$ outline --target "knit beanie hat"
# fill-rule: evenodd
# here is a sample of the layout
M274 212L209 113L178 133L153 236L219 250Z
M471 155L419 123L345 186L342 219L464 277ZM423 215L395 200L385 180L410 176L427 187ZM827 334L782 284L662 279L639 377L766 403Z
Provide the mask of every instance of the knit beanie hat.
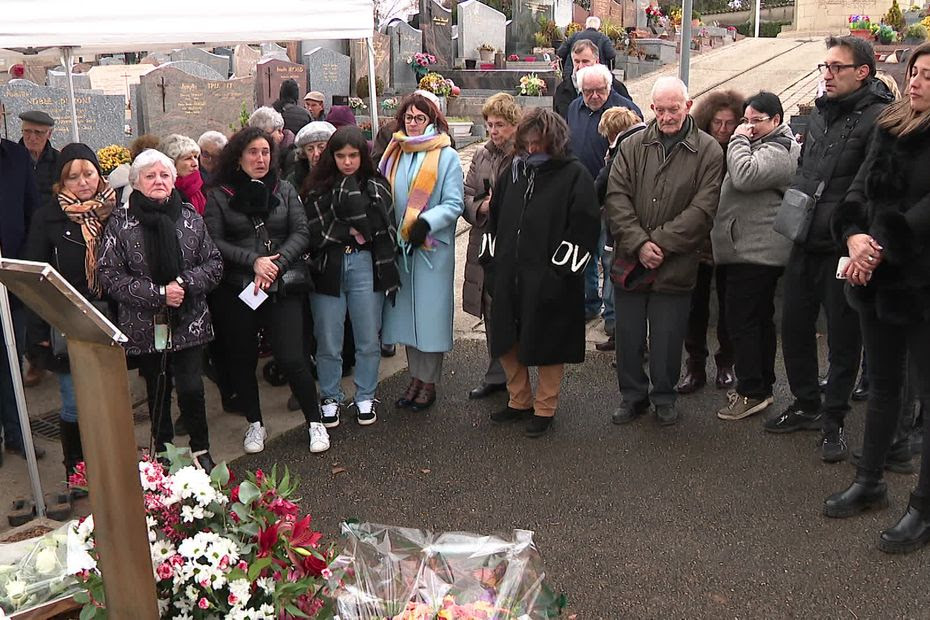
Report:
M331 123L324 121L313 121L304 126L298 131L295 142L299 149L310 143L328 141L337 129Z
M96 154L90 147L82 143L70 143L61 149L56 166L55 182L60 181L63 169L70 162L76 160L86 160L91 162L101 177L103 176Z
M357 124L354 114L349 106L336 105L332 107L327 116L326 120L336 128L348 125L356 126Z

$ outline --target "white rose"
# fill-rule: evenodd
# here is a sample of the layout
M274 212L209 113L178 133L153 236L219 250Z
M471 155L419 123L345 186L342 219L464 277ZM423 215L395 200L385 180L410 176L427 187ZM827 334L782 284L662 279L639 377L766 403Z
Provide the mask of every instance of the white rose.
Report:
M8 582L5 587L7 597L15 603L20 599L24 597L26 593L26 582L15 579Z
M44 575L50 575L58 569L58 560L56 550L50 547L45 547L36 554L35 561L35 567L38 573Z

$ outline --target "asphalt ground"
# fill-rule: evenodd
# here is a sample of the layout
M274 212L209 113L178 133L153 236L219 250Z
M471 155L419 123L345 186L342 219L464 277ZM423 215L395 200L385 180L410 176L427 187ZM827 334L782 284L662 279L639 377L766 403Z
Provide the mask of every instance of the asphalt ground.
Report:
M350 418L332 432L332 449L321 455L309 454L304 430L293 430L269 442L263 454L237 459L234 469L285 466L301 477L302 509L312 514L317 528L338 544L339 522L348 518L439 531L506 533L515 528L533 529L552 586L569 598L566 613L588 618L930 618L930 548L905 557L885 555L876 548L877 535L901 516L917 476L888 475L892 506L886 510L842 521L822 517L822 499L850 483L855 470L848 464L824 465L815 451L816 432L774 437L761 431L762 420L789 404L785 381L776 386L776 408L741 422L721 422L713 413L725 403L724 393L710 387L678 401L683 420L675 427L659 428L652 414L624 427L612 426L609 416L619 397L610 354L589 352L585 364L568 367L552 432L536 441L522 436L519 426L496 426L487 415L507 402L500 393L484 401L467 401L466 394L484 368L486 354L482 341L459 339L447 361L437 403L429 412L396 411L391 404L407 384L406 371L384 380L378 390L383 403L377 424L363 429ZM859 404L848 420L851 446L861 446L862 408Z

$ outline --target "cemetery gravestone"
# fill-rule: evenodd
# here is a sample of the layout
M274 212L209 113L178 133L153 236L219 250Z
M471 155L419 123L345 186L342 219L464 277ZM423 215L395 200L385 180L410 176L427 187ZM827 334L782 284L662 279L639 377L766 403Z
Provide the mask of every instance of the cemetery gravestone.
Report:
M124 60L114 57L104 57L98 61L98 64L102 66L106 66L121 65L125 64Z
M200 63L210 67L225 79L229 76L228 72L229 68L229 61L227 57L208 52L199 48L184 48L182 49L173 51L170 55L171 61L191 61Z
M422 31L424 51L435 56L437 60L436 64L439 69L448 68L453 65L455 50L453 46L452 31L452 13L435 0L421 0L420 17L420 27Z
M397 21L388 26L387 33L390 40L391 52L391 82L395 91L400 92L414 89L417 84L414 72L409 63L413 55L422 51L422 32L403 21Z
M71 142L71 111L69 95L67 89L40 86L27 80L12 80L0 87L0 98L5 104L6 120L1 126L7 139L18 141L21 136L21 122L17 115L28 110L42 110L56 120L52 136L53 143L60 147ZM111 144L125 144L125 101L123 97L83 91L75 93L75 103L80 140L95 150Z
M261 52L245 44L239 44L234 48L233 65L233 76L237 78L248 77L254 75L256 70L256 66L262 56Z
M243 107L249 112L254 109L254 82L252 78L244 78L224 80L206 80L189 75L177 69L169 67L161 67L142 77L138 94L138 109L141 132L163 135L174 133L196 137L208 130L215 130L223 133L238 130L240 126L239 119Z
M140 76L154 69L154 65L146 64L136 65L102 66L91 67L87 74L90 80L92 89L111 95L121 95L125 101L128 97L131 86L139 83Z
M233 75L234 71L233 62L234 52L233 48L227 47L217 47L212 51L217 55L227 57L228 63L226 75L229 76Z
M210 80L226 80L228 75L219 73L209 66L198 62L182 60L165 63L160 67L171 67L182 71L192 76Z
M257 106L270 106L278 97L281 85L286 79L292 79L297 82L299 90L299 102L306 93L306 68L302 65L276 59L270 59L261 62L256 66L255 87L255 100Z
M351 62L350 57L326 48L317 48L305 54L305 65L308 77L308 90L323 92L325 100L324 104L327 109L332 105L333 95L347 97L350 91L350 70Z
M554 0L515 0L513 7L513 16L508 51L520 53L529 53L535 45L534 35L538 28L538 24L541 17L551 20L554 16Z
M47 73L47 78L46 82L49 87L57 88L68 89L68 74L62 71L49 70ZM72 78L73 84L75 89L88 90L92 88L90 79L87 74L77 73L73 73Z
M481 45L486 43L490 45L496 50L504 50L506 45L506 15L477 0L467 0L458 4L458 58L478 59L479 55L477 48Z
M373 45L376 77L381 80L385 89L391 88L391 41L389 36L378 32L373 32ZM352 55L354 80L352 85L354 89L361 77L368 75L368 53L367 44L364 39L353 40ZM368 92L355 94L360 97L368 97Z
M261 53L263 59L277 59L285 61L289 61L290 60L287 54L287 49L273 42L261 43Z

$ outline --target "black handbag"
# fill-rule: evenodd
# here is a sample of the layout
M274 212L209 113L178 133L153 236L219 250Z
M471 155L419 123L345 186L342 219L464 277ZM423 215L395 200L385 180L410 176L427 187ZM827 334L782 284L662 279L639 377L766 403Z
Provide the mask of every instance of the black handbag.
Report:
M307 265L307 257L306 255L291 263L288 267L272 284L267 292L283 295L304 294L310 292L311 288L309 269ZM258 239L269 254L273 254L273 245L263 219L256 216L252 216L253 223Z

